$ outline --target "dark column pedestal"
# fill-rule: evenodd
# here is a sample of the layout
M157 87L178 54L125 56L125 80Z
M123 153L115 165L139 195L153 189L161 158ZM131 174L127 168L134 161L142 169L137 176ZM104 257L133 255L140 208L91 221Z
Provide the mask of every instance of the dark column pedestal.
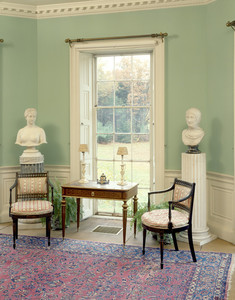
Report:
M37 163L33 164L21 164L21 173L40 173L44 172L44 163Z

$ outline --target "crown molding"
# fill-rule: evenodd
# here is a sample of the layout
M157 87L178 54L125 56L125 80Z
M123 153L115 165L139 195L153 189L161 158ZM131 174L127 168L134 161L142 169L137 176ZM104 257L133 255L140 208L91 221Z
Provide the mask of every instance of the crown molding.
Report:
M11 3L4 2L0 2L0 15L37 19L52 18L96 14L114 13L121 12L125 12L145 10L152 10L165 8L169 8L191 6L206 5L211 3L216 0L92 0L90 1L82 1L78 2L57 4L49 5L23 5Z

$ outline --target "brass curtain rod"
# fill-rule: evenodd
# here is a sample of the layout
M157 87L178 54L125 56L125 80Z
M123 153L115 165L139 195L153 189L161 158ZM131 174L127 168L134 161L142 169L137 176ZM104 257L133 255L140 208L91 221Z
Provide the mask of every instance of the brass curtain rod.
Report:
M160 33L145 35L127 36L108 37L96 38L91 38L69 39L70 38L65 39L65 43L69 43L71 45L73 43L85 42L89 41L106 40L124 39L133 38L138 38L153 37L151 38L161 37L162 39L168 36L168 33L161 33L160 31Z
M3 43L5 41L2 39L0 39L0 43Z
M235 20L230 22L229 20L226 24L227 27L232 27L232 28L235 32Z

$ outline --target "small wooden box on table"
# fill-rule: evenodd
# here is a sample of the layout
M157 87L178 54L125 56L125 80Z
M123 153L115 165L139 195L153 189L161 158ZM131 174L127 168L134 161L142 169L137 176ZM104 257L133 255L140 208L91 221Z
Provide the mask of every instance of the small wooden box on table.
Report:
M133 207L134 215L137 211L138 200L137 196L138 184L136 183L128 183L123 186L119 185L115 182L111 182L108 184L99 184L95 181L90 181L87 183L79 183L77 180L67 184L62 185L62 234L63 240L65 235L65 215L66 201L66 197L75 197L77 201L77 231L79 227L80 215L80 198L98 199L102 199L120 201L124 201L122 206L123 210L123 245L125 245L126 239L127 213L128 204L127 203L129 199L133 198ZM136 236L136 221L134 224L134 236Z

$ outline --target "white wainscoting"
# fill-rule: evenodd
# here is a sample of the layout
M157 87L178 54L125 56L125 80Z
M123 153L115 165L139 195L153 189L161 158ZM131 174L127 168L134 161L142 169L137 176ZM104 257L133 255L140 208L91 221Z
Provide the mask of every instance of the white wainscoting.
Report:
M232 243L235 244L235 208L234 185L234 177L229 175L210 172L207 172L207 225L209 228L211 233L215 234L217 237ZM173 183L175 177L180 178L181 176L181 172L172 170L166 170L165 175L165 186L168 187Z
M234 181L234 177L228 175L210 172L207 172L207 214L207 224L210 229L210 232L213 233L220 238L232 243L235 244L235 216ZM19 167L0 167L0 223L2 223L10 221L9 214L9 188L14 183L15 177L15 172L19 171ZM69 182L70 180L70 170L69 166L51 166L47 165L44 170L49 171L51 180L57 180L62 183ZM169 187L173 182L175 177L180 178L181 176L181 172L176 170L166 170L165 175L165 187Z

